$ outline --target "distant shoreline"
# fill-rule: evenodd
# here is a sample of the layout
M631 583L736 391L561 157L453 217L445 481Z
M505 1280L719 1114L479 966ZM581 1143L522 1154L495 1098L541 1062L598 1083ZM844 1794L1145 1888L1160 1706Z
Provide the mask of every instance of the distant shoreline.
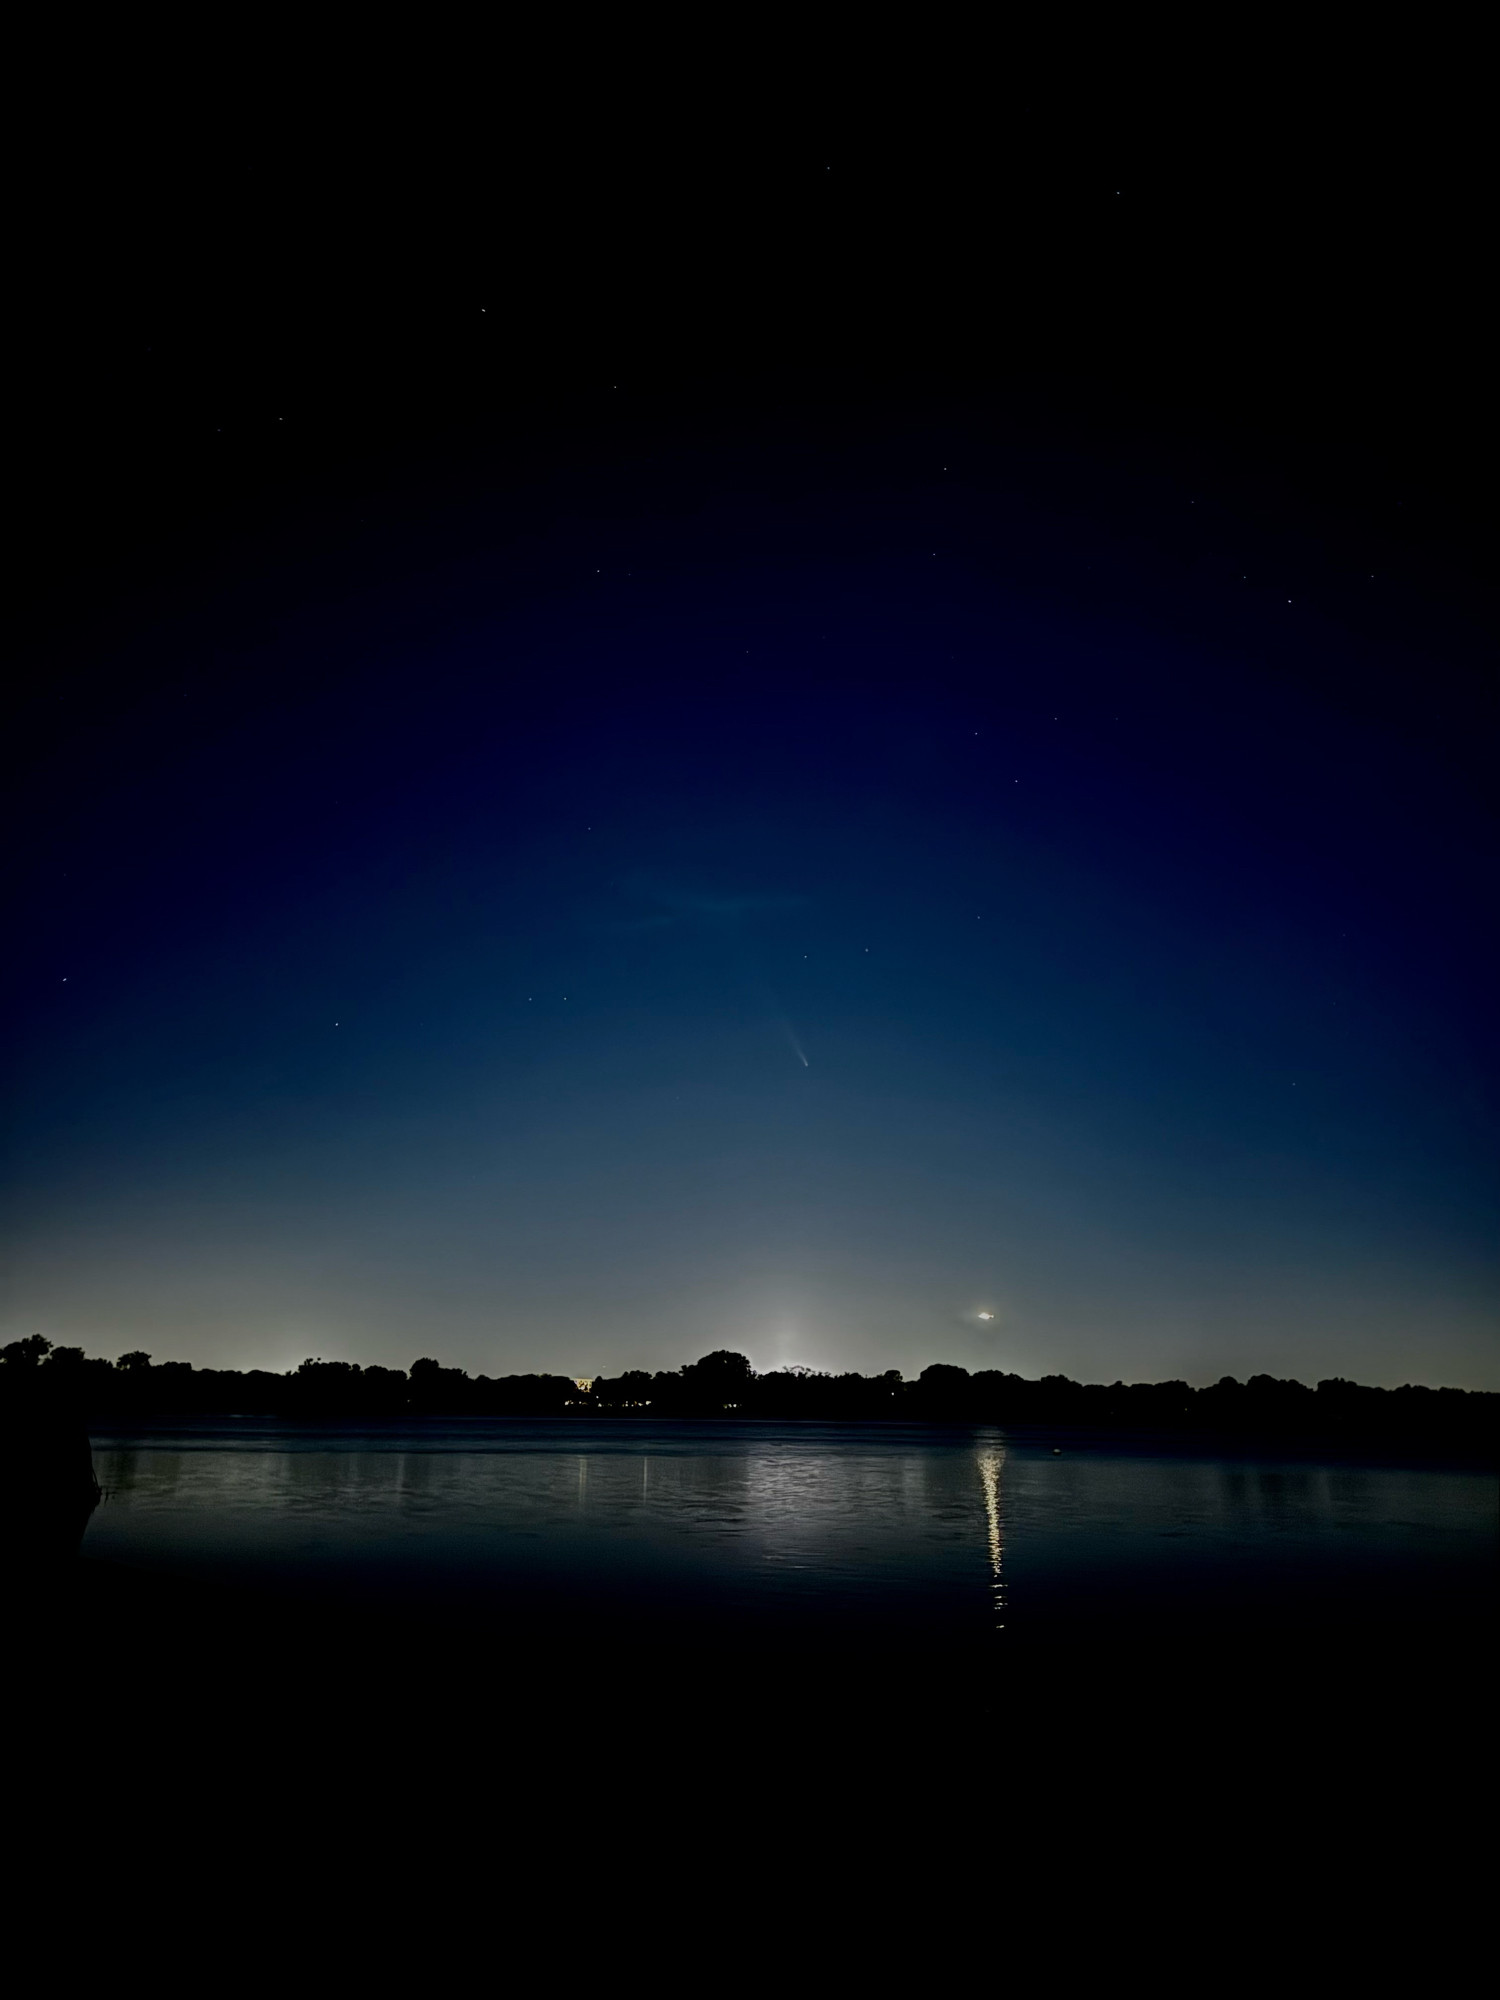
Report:
M32 1400L60 1404L93 1428L261 1416L278 1421L407 1423L428 1420L539 1418L714 1421L911 1422L1174 1436L1253 1437L1288 1442L1353 1443L1476 1453L1493 1460L1500 1448L1500 1393L1408 1385L1386 1390L1331 1378L1312 1386L1264 1375L1195 1387L1185 1382L1084 1384L1056 1374L1037 1378L932 1363L913 1381L892 1370L876 1376L785 1370L757 1374L745 1356L722 1349L678 1370L574 1378L558 1375L472 1376L424 1357L405 1370L309 1358L293 1373L200 1369L132 1352L113 1363L33 1337L0 1349L0 1403Z

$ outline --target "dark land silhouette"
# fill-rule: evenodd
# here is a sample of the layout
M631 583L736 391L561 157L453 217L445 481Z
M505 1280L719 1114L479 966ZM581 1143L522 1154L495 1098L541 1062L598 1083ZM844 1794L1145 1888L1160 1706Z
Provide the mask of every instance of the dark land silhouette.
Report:
M20 1367L6 1366L4 1395L0 1397L0 1561L11 1576L29 1577L72 1558L100 1497L87 1431L64 1382L50 1380L51 1371L22 1363Z
M63 1412L90 1424L191 1416L263 1415L286 1419L395 1421L433 1417L573 1417L890 1421L1052 1426L1081 1429L1225 1433L1265 1437L1380 1440L1493 1455L1500 1436L1500 1394L1407 1384L1390 1390L1333 1378L1309 1385L1263 1374L1196 1387L1184 1381L1099 1384L934 1363L910 1380L893 1370L877 1375L786 1369L757 1374L745 1356L721 1349L679 1369L593 1378L587 1387L566 1376L536 1373L489 1377L418 1357L407 1370L309 1358L290 1374L192 1367L132 1350L112 1362L32 1336L0 1348L0 1402L21 1422L23 1410Z

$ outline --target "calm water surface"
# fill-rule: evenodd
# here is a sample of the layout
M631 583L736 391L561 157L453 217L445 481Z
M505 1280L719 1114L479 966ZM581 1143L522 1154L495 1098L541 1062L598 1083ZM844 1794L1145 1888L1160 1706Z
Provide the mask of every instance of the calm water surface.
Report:
M779 1644L839 1637L865 1648L920 1646L975 1658L1065 1642L1129 1649L1210 1632L1296 1637L1339 1631L1379 1646L1462 1647L1493 1617L1499 1536L1494 1475L1479 1470L1262 1453L1148 1439L1072 1438L1055 1457L1055 1436L913 1427L468 1421L400 1428L292 1427L249 1418L93 1439L105 1499L85 1535L85 1557L336 1605L475 1620L501 1630L519 1620L604 1634L713 1630Z

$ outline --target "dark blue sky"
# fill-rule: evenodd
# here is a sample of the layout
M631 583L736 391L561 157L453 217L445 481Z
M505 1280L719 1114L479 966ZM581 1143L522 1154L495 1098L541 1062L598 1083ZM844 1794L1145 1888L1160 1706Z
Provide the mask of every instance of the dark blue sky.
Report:
M911 312L849 368L829 366L842 304L819 296L812 357L722 340L676 371L640 327L612 342L516 335L514 297L498 281L424 298L421 321L350 334L335 286L296 325L214 317L161 282L50 366L91 389L34 446L47 501L31 531L7 975L6 1327L99 1351L283 1368L310 1354L403 1364L422 1352L480 1371L671 1366L717 1345L775 1364L917 1369L934 1359L1110 1380L1257 1372L1497 1387L1490 644L1465 499L1397 396L1382 443L1352 413L1386 356L1369 354L1332 415L1315 382L1265 372L1246 394L1247 341L1226 334L1187 371L1170 364L1162 330L1182 301L1166 212L1121 376L1041 318L989 358L969 327L959 367ZM1030 197L1028 243L1107 243L1107 178ZM772 210L812 155L738 197ZM1332 293L1311 315L1337 347ZM857 194L834 240L859 237Z

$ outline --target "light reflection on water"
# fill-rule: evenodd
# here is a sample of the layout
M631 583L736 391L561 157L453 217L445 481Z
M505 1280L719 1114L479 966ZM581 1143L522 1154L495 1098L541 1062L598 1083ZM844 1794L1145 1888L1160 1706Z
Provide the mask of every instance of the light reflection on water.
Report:
M1049 1443L1012 1434L850 1426L485 1423L398 1430L298 1430L255 1421L95 1440L95 1463L106 1497L86 1532L84 1555L163 1570L276 1583L326 1596L513 1606L525 1600L641 1622L675 1614L873 1634L924 1634L1008 1646L1084 1624L1119 1630L1208 1614L1290 1618L1329 1613L1426 1616L1492 1596L1496 1550L1494 1479L1479 1471L1269 1459L1096 1440L1053 1457Z
M1005 1588L1003 1569L1003 1523L1001 1509L1001 1473L1004 1456L999 1449L981 1449L976 1458L985 1500L992 1591L997 1630L1004 1630Z

